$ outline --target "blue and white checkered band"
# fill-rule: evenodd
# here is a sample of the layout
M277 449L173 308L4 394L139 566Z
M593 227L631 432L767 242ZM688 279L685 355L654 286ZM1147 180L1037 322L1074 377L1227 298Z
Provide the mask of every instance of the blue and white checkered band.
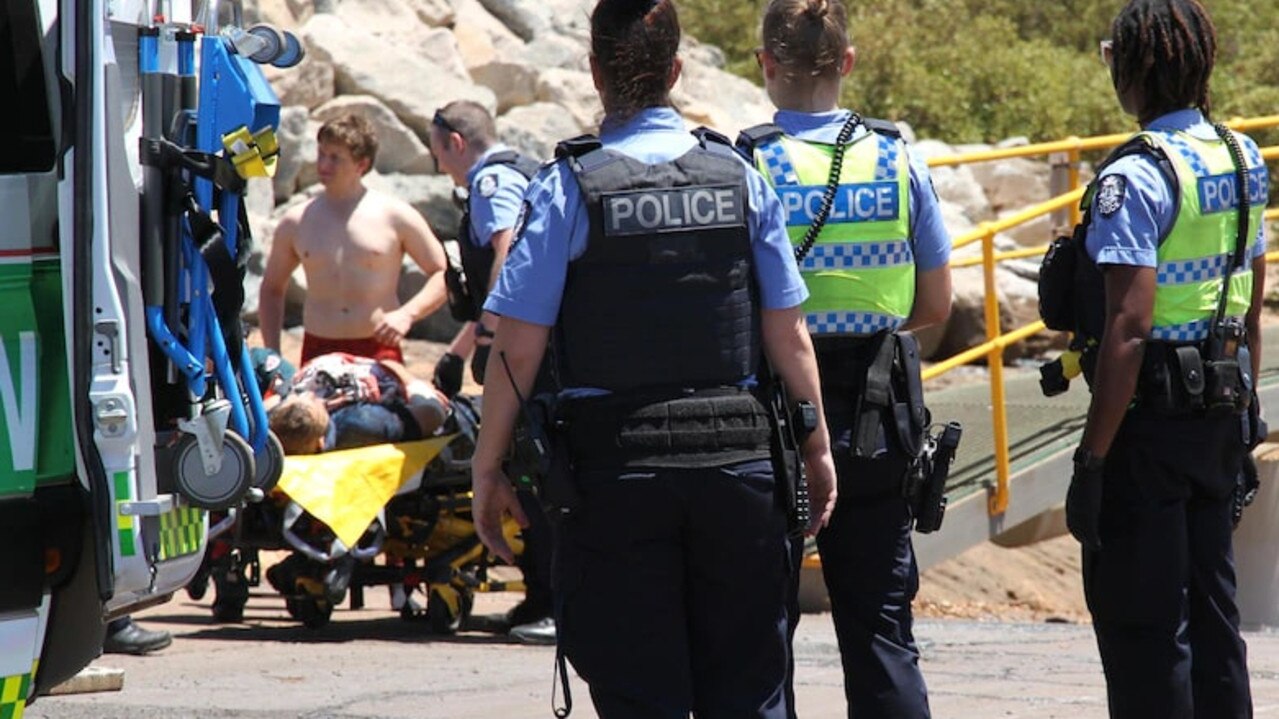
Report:
M788 155L783 144L780 140L773 140L756 149L759 155L763 159L770 178L774 186L792 185L799 185L798 176Z
M1222 277L1228 261L1228 255L1219 255L1188 260L1164 262L1159 265L1157 272L1157 282L1161 285L1175 285L1195 283L1218 279Z
M894 181L898 179L898 173L899 144L894 139L877 134L878 146L878 153L875 180L880 181Z
M1198 153L1181 137L1173 132L1158 132L1159 136L1173 148L1177 151L1180 156L1184 159L1197 177L1208 177L1211 173Z
M910 242L899 241L856 243L816 243L801 264L800 271L807 272L827 270L870 269L891 267L913 263L913 253Z
M1264 166L1264 160L1257 145L1252 140L1243 140L1240 143L1244 151L1249 167L1253 167Z
M897 329L905 319L880 314L839 312L819 312L806 314L807 325L810 333L817 335L837 334L842 335L870 335L885 329Z
M1211 323L1211 319L1207 319L1174 326L1152 328L1151 339L1166 342L1194 342L1201 341L1207 338Z

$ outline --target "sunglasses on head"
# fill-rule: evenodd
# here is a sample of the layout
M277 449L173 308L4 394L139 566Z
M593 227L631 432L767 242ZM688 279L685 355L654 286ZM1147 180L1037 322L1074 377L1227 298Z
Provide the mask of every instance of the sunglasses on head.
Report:
M434 114L432 121L432 124L439 127L448 133L462 134L444 117L441 110L437 110Z

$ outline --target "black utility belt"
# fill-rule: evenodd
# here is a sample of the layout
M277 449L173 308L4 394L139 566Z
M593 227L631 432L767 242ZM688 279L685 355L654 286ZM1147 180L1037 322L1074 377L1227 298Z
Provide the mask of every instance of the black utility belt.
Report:
M702 467L767 458L770 451L771 427L766 407L747 389L724 388L698 391L685 394L637 396L615 395L571 400L561 406L557 425L562 431L575 467Z
M1248 407L1252 393L1251 363L1246 344L1226 346L1211 341L1197 344L1175 344L1154 341L1147 343L1133 408L1150 413L1172 415L1226 414L1242 412Z

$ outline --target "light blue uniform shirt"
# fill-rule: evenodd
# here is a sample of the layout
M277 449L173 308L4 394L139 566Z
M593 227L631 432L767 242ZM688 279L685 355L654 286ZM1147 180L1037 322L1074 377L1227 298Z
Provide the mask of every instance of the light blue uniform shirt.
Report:
M494 154L511 149L500 143L489 148L468 171L467 180L470 196L470 239L473 244L481 248L489 245L494 234L514 227L529 180L521 173L508 165L500 164L484 167L484 163Z
M909 227L917 271L927 271L940 268L948 263L952 245L950 236L944 225L938 200L926 162L908 147L909 169ZM834 145L850 114L846 109L822 113L809 113L781 110L774 116L774 123L789 136L802 141ZM871 132L864 126L858 126L851 137L855 141Z
M1136 153L1121 158L1103 170L1098 179L1113 175L1124 177L1125 187L1119 208L1107 217L1096 208L1097 196L1093 200L1092 220L1086 236L1086 250L1098 264L1156 268L1159 241L1171 228L1176 219L1176 191L1153 157L1145 153ZM1214 129L1197 109L1185 109L1165 115L1151 122L1146 129L1157 131L1184 131L1197 138L1211 140L1219 138ZM1255 244L1251 249L1251 259L1264 254L1266 246L1265 223L1258 229ZM1246 137L1241 147L1246 155L1257 152L1256 144Z
M590 225L587 208L576 180L566 161L545 167L530 184L525 197L527 217L523 221L498 280L485 305L486 311L542 326L553 326L557 321L569 262L581 256L586 249ZM764 309L785 309L800 306L809 294L798 271L785 227L781 204L773 190L753 168L747 168L748 224L752 239L754 267ZM601 129L602 146L648 164L666 163L684 155L698 143L686 129L681 116L670 108L649 108L622 122L605 121Z

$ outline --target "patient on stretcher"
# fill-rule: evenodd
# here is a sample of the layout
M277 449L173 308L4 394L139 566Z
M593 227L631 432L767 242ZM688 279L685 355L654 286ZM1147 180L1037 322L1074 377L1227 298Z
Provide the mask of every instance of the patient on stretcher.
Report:
M293 378L292 387L280 403L269 411L270 427L280 439L286 454L313 454L324 451L429 438L443 424L449 413L448 400L428 382L415 378L398 362L359 357L343 353L320 355L302 366Z

